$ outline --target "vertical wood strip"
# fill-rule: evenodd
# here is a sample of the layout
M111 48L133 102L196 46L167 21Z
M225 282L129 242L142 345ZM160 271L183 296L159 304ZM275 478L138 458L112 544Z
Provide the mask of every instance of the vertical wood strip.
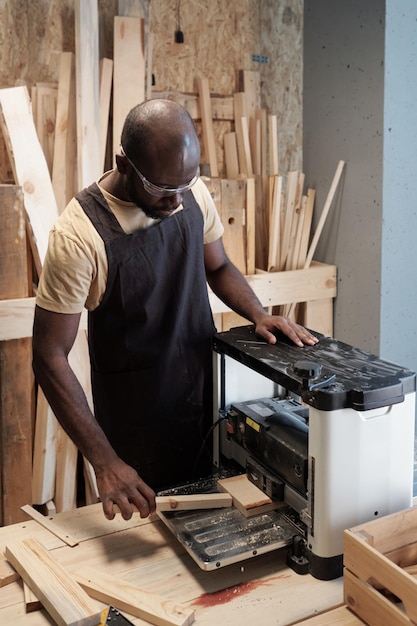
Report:
M60 214L75 193L77 187L76 174L76 123L75 76L75 65L74 54L70 52L61 52L58 89L54 155L52 170L52 182L57 204L58 211Z
M80 0L75 0L75 36L76 58L76 95L78 188L82 189L97 180L101 172L100 161L99 116L99 79L98 24L98 7L96 2Z
M28 502L31 496L32 456L32 395L33 376L31 372L31 342L29 338L0 342L0 478L1 492L0 509L2 525L12 524L26 519L20 507ZM3 226L0 230L0 299L23 298L28 296L25 221L22 189L18 186L0 185L0 222Z
M126 117L130 110L145 99L145 64L144 29L144 20L137 17L114 16L114 46L113 89L113 153L118 152L120 144L122 128Z
M215 178L219 176L213 127L212 112L208 79L204 77L200 77L198 80L198 87L200 106L202 121L204 144L210 167L210 176Z

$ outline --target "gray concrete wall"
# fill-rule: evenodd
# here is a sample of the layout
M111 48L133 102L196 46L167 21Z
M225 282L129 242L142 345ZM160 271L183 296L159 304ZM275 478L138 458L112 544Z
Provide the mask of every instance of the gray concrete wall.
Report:
M328 0L305 0L304 47L304 168L310 185L317 187L316 221L324 201L338 158L347 161L341 202L335 203L316 255L317 259L338 265L338 294L335 304L334 336L417 371L417 282L414 275L417 264L417 195L414 188L417 175L417 4L414 0L352 0L348 2Z
M308 184L317 190L315 213L316 223L325 201L338 161L342 158L346 163L340 194L333 205L315 255L318 260L336 264L338 268L338 295L335 303L334 334L337 338L377 354L380 348L382 209L384 82L384 0L350 0L346 2L331 0L305 0L304 29L304 75L303 166Z

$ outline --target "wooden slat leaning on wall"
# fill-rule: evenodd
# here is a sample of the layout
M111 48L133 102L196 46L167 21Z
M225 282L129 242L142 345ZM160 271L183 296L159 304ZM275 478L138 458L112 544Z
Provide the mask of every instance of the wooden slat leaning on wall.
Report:
M114 16L114 55L113 78L113 154L119 151L123 123L128 112L135 106L145 100L145 57L144 34L144 20L137 17ZM133 75L136 79L131 81Z
M0 342L0 524L5 525L25 520L20 507L28 502L31 496L32 458L32 401L33 379L30 366L31 344L30 337ZM24 298L28 296L26 235L24 226L25 220L22 189L18 186L10 185L0 185L0 222L3 226L0 230L0 295L1 299L14 298Z

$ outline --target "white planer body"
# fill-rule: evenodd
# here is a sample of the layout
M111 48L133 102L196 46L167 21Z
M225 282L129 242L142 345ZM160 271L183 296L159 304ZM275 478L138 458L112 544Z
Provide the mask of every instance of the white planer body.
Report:
M233 460L245 469L250 479L272 497L284 500L297 516L293 542L288 552L288 564L301 573L309 572L318 579L332 579L341 576L343 568L343 530L411 506L413 494L415 408L416 375L412 371L321 334L317 345L298 348L282 337L275 345L268 345L255 335L253 325L215 334L214 342L216 378L214 420L222 419L214 445L215 466Z

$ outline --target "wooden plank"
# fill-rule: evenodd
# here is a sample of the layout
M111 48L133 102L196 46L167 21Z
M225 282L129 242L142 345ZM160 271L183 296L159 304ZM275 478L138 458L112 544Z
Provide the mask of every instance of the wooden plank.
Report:
M283 223L280 247L280 264L279 269L284 270L289 251L291 228L293 220L293 215L295 210L295 206L297 190L299 173L298 171L290 171L287 175L284 206L283 209Z
M272 187L272 209L271 213L269 237L268 256L268 271L279 271L280 263L280 222L281 210L282 188L282 176L276 176L271 176L269 180Z
M114 16L114 56L113 79L113 152L119 152L122 128L126 117L131 108L145 100L145 56L144 33L144 20L138 17Z
M226 251L229 257L236 266L243 274L247 273L245 244L246 234L246 215L245 211L246 199L246 188L245 181L241 180L231 180L223 179L221 182L221 217L224 228L223 240Z
M219 175L214 134L209 85L209 80L205 77L199 77L197 81L198 85L199 99L202 123L204 147L210 168L210 177L218 177Z
M283 502L274 501L262 491L247 478L246 474L240 475L218 480L217 483L219 489L231 495L234 505L246 518L264 512L270 511L283 506Z
M337 167L324 205L307 254L304 268L309 267L313 257L326 220L330 209L332 205L343 170L345 163L344 161L340 160Z
M246 180L246 273L250 275L255 273L255 247L256 235L255 231L256 225L255 215L256 209L256 201L255 178L251 177Z
M238 78L239 86L239 91L245 93L248 119L255 117L256 110L260 108L261 90L260 72L252 70L239 70Z
M31 503L39 505L45 504L49 501L53 500L55 493L56 463L57 451L57 437L58 423L49 405L41 388L39 386L38 390L33 451L32 488L32 496Z
M30 505L25 505L20 508L27 514L27 515L36 521L53 534L59 538L65 543L70 546L76 546L79 542L67 532L63 530L52 520L46 517L40 513Z
M274 175L279 173L278 145L277 138L277 115L269 115L268 118L269 155L269 175Z
M109 115L111 99L113 72L113 59L104 58L100 60L99 73L99 128L100 150L100 167L104 172L106 157L107 137L109 122Z
M41 544L35 539L26 539L6 546L6 557L39 599L44 607L59 626L96 626L100 623L101 611L98 606Z
M297 269L303 268L305 263L308 247L310 236L311 226L314 208L315 194L316 193L314 189L309 188L307 191L307 197L304 217L302 229L302 234L298 254Z
M24 203L33 234L31 245L32 252L38 274L40 274L42 263L47 249L49 233L58 216L57 206L45 157L39 142L33 120L28 92L25 87L14 87L0 90L0 105L2 113L0 120L8 148L16 182L22 186L24 197Z
M176 603L121 579L102 570L99 571L85 565L76 572L76 580L90 596L102 602L110 604L119 610L126 612L158 626L188 626L194 622L194 610L180 605Z
M225 160L226 172L226 177L229 179L237 179L239 175L239 164L237 146L237 140L235 132L224 133L223 139L224 141Z
M76 106L77 132L77 167L78 177L77 184L79 189L86 187L98 179L101 172L100 156L99 117L97 113L99 109L99 69L98 36L98 8L97 3L80 0L75 0L75 16Z
M244 176L252 176L253 174L252 160L249 137L249 130L247 108L245 93L239 92L234 94L234 107L235 125L239 162L239 172Z
M294 257L294 250L296 246L296 242L300 217L304 183L305 177L305 173L299 172L295 197L294 203L293 216L291 224L287 258L285 265L285 269L288 270L296 269L297 267L296 259ZM301 238L301 231L300 233L300 240Z
M191 510L222 508L226 508L232 506L232 497L226 493L213 493L208 494L197 494L187 495L165 496L156 496L156 501L157 511L161 512L174 510L178 511ZM114 504L112 509L117 513L121 512L118 506ZM135 506L133 510L137 511Z
M52 175L52 167L54 156L55 135L57 111L57 85L52 84L36 83L36 112L35 121L38 137L44 153L50 175Z
M0 343L0 503L0 523L4 525L23 520L20 506L31 498L32 408L32 394L33 376L31 368L31 343L29 339L17 339ZM0 230L0 298L28 296L27 267L27 256L25 226L25 213L21 187L12 185L0 185L0 222L2 226Z
M24 604L25 602L26 613L28 613L42 609L42 604L27 584L23 580Z
M75 65L74 54L70 52L62 52L60 62L57 104L54 156L52 168L52 182L59 214L63 211L68 202L74 195L77 189L76 162L76 112L75 79Z

